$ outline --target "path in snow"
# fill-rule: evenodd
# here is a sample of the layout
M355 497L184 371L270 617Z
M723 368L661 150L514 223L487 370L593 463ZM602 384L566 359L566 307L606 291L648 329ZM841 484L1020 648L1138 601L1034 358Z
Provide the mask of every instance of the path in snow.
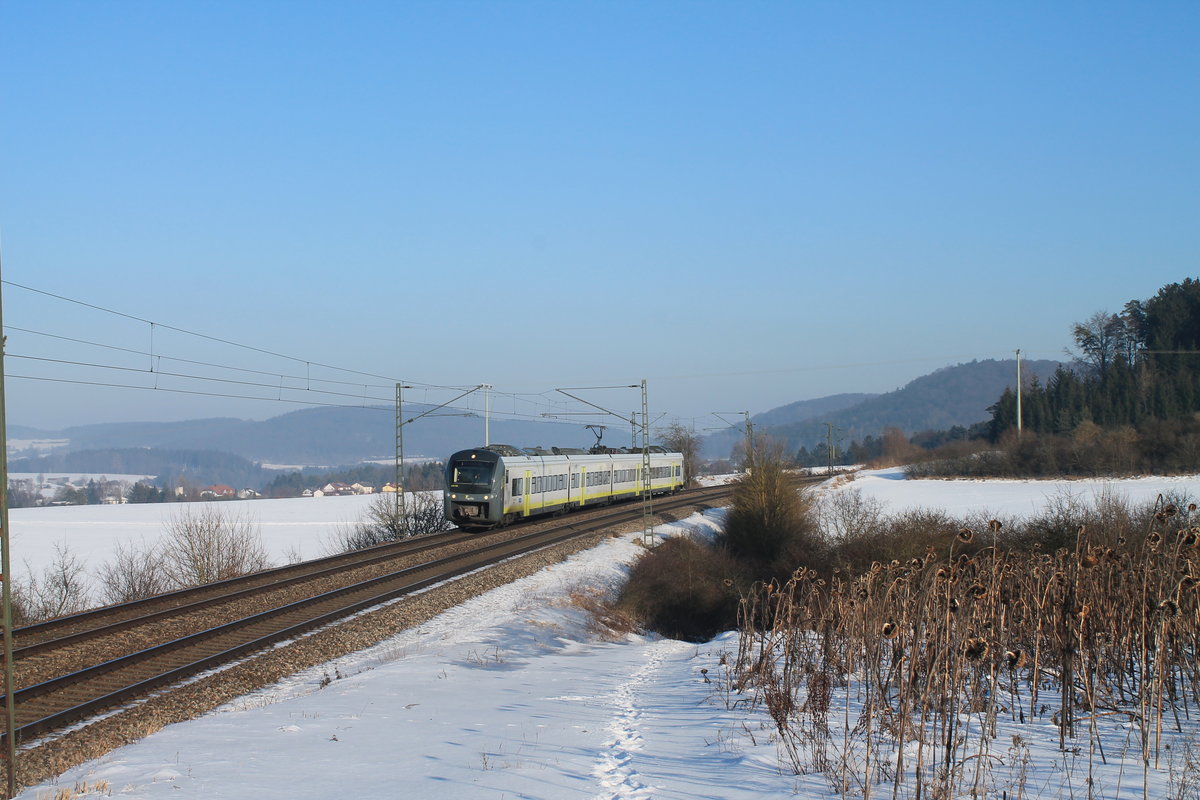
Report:
M695 648L687 643L671 640L647 642L648 661L634 673L628 681L622 682L606 700L606 704L613 707L614 714L606 729L612 736L604 742L604 749L599 755L593 773L603 788L594 800L638 800L653 797L654 787L643 783L634 763L636 753L643 749L644 742L641 730L642 713L639 695L647 689L656 686L662 666L670 657Z

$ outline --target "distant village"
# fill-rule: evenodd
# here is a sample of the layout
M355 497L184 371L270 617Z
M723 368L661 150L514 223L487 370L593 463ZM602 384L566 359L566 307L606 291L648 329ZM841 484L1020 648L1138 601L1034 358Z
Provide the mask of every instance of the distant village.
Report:
M348 484L337 482L331 482L318 489L305 489L300 493L300 497L315 497L361 495L376 494L375 487L359 483ZM201 499L209 500L218 499L251 499L263 497L261 493L249 488L235 491L232 487L220 484L207 487L200 492ZM378 490L382 493L393 493L397 490L393 484L387 483ZM183 491L181 486L177 491Z

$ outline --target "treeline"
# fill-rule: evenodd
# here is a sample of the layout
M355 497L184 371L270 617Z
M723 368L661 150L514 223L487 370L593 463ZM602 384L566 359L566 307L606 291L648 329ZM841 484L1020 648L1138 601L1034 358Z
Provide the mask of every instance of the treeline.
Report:
M130 503L157 503L175 500L182 501L200 499L198 491L173 493L143 480L132 484L103 477L90 479L85 485L77 486L69 484L58 487L53 495L45 496L35 482L29 479L9 480L7 499L9 508L28 508L52 505L96 505L123 501Z
M364 464L353 467L330 470L320 468L308 469L276 475L264 488L263 495L274 498L300 496L304 490L316 490L330 483L359 484L373 486L377 492L381 487L395 481L395 469L393 465ZM440 462L424 462L405 466L405 489L415 491L442 489L444 482L444 465Z
M867 436L842 448L835 446L831 449L827 443L819 443L812 448L801 447L794 456L795 464L808 467L866 464L886 459L892 460L939 450L953 443L970 441L984 435L986 422L969 428L958 425L942 431L923 431L906 437L902 430L895 427L889 428L880 436Z

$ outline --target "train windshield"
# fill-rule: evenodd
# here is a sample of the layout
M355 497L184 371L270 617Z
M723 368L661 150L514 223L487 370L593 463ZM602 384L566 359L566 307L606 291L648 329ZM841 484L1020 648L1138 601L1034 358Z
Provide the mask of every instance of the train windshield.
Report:
M453 486L491 486L494 464L474 461L458 461L453 463L451 479Z

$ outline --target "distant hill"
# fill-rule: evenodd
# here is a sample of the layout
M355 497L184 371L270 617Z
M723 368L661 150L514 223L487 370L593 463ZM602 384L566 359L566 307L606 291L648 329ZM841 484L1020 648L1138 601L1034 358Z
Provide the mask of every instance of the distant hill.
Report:
M9 438L16 439L50 439L58 437L57 433L20 425L9 425L7 428L7 434Z
M144 448L181 451L222 451L257 463L332 466L393 457L395 450L395 409L383 407L303 409L262 421L216 418L177 422L113 423L72 427L59 432L38 432L43 435L69 439L68 451ZM439 417L436 413L404 427L405 456L443 458L454 451L484 443L484 420L480 417ZM546 422L494 419L489 423L492 442L507 442L518 446L591 446L595 437L580 425ZM404 417L409 420L430 408L415 404L404 408Z
M1005 388L1015 386L1016 360L984 360L943 368L914 380L900 389L880 395L869 396L859 402L793 421L786 421L787 410L801 404L791 404L752 417L757 430L783 442L790 451L813 446L826 439L826 422L835 425L835 437L844 445L867 436L879 436L886 428L897 427L909 434L926 430L943 430L958 425L966 427L989 419L987 408L997 402ZM1022 377L1025 382L1035 377L1044 384L1061 363L1048 360L1022 360ZM722 438L710 437L714 445L706 445L704 453L723 457L729 454L728 446L740 438L740 433L721 432ZM724 451L712 452L723 445Z

